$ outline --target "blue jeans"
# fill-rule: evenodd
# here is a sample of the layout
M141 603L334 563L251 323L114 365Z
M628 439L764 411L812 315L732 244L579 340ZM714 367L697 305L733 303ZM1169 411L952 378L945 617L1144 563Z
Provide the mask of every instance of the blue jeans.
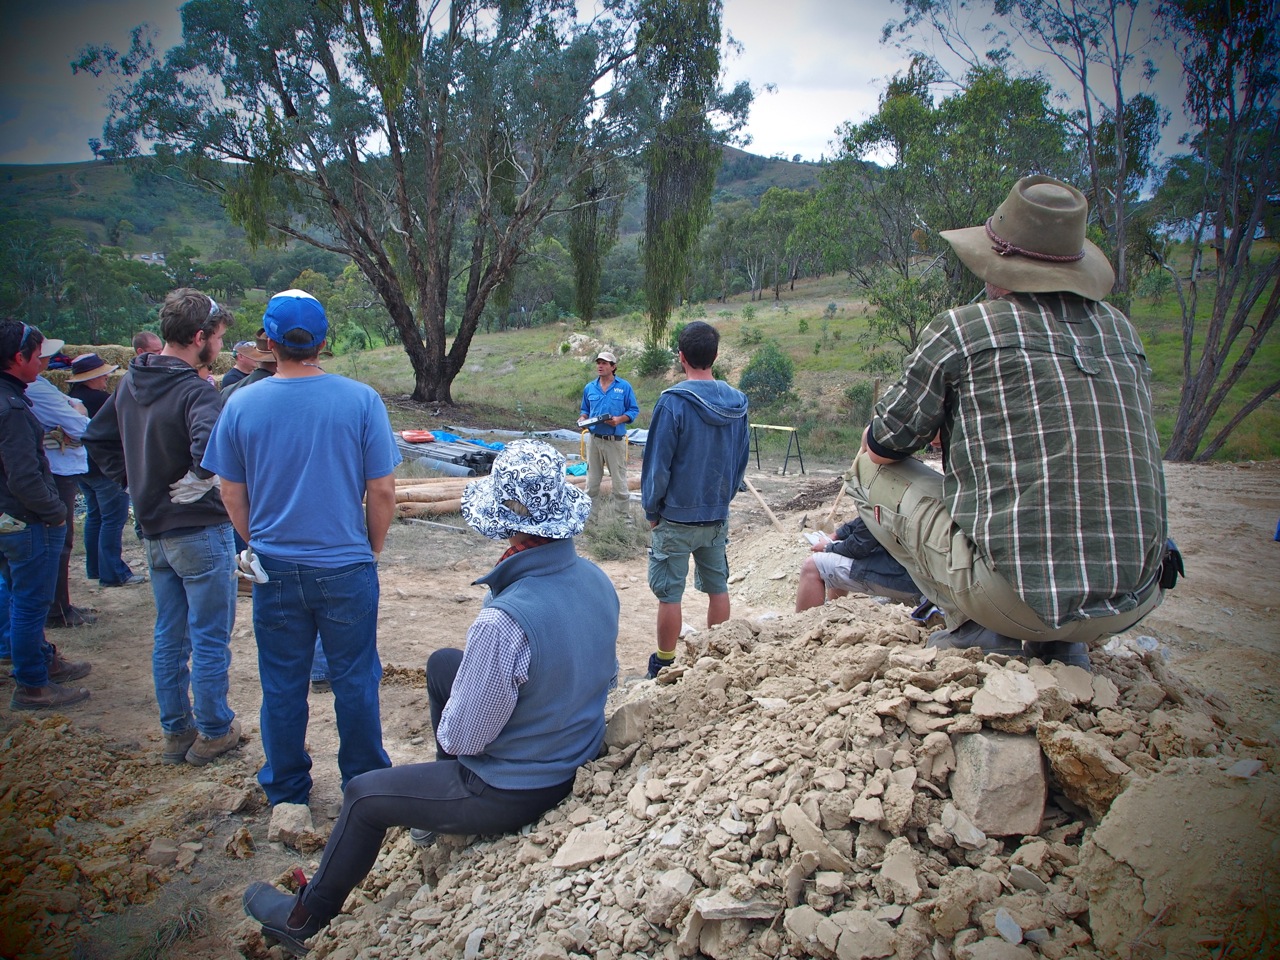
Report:
M230 522L189 533L145 541L156 607L153 655L153 675L162 728L169 734L183 733L195 726L206 738L225 736L235 715L227 702L229 683L230 635L234 622L237 588Z
M130 502L128 495L120 485L105 475L83 475L77 481L86 502L87 511L83 526L87 579L97 579L104 585L121 584L134 574L122 558L122 531L128 519Z
M0 656L11 657L13 664L12 672L16 683L31 687L42 687L50 684L46 665L52 658L52 649L44 638L45 620L53 599L65 533L65 527L33 523L17 533L0 534Z
M377 572L374 563L361 563L335 568L316 568L256 554L270 581L255 585L253 593L254 624L262 688L261 731L266 761L257 775L270 803L307 803L311 786L311 759L305 750L309 685L317 634L328 662L340 743L337 759L343 786L359 774L392 766L382 744L379 693L382 669L376 646L376 626L379 595Z

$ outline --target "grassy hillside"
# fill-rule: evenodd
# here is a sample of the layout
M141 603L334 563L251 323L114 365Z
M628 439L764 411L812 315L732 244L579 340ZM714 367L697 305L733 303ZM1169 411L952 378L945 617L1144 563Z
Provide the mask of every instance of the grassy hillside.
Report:
M868 308L853 283L840 277L801 282L781 300L750 304L743 298L688 307L675 322L700 316L715 324L722 334L721 360L716 367L734 384L762 340L772 339L795 361L794 397L752 414L753 422L799 427L806 460L840 465L853 457L864 422L845 393L853 383L873 381L860 367L863 351L856 338L864 331ZM465 370L454 383L454 400L470 408L464 411L443 410L438 421L429 410L397 404L392 415L397 427L426 426L459 416L497 428L522 429L573 425L583 384L594 375L591 344L577 356L562 351L574 332L564 324L476 336ZM1173 305L1140 303L1133 318L1146 343L1154 375L1157 425L1163 438L1170 434L1180 389L1181 340ZM674 378L640 378L634 372L645 328L635 315L600 322L586 335L620 352L619 374L633 383L642 407L640 426L645 426L656 397ZM390 349L343 356L329 362L328 369L366 380L390 398L407 396L414 385L407 359L399 349ZM1280 459L1280 400L1272 400L1237 429L1219 459ZM1237 393L1243 396L1280 375L1280 356L1274 351L1255 360L1251 375ZM762 459L780 465L786 445L785 434L761 433ZM825 319L829 304L836 304L831 320Z

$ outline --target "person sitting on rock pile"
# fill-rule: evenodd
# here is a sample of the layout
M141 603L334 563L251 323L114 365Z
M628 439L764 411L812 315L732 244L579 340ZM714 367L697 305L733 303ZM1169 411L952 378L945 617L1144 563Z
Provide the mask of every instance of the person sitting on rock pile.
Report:
M469 630L465 650L441 649L427 663L428 706L437 743L436 761L372 771L353 778L345 789L342 809L313 878L293 895L260 881L244 891L244 911L262 925L263 934L296 953L306 953L306 942L340 912L349 893L373 867L388 828L413 827L414 842L426 847L437 833L470 835L508 833L531 823L571 793L577 768L598 756L605 732L604 705L617 676L618 597L610 580L597 566L577 555L572 538L582 531L591 509L591 498L565 481L563 456L542 441L513 440L494 461L492 473L467 485L460 505L465 520L486 538L511 542L493 570L475 582L490 588L484 607Z

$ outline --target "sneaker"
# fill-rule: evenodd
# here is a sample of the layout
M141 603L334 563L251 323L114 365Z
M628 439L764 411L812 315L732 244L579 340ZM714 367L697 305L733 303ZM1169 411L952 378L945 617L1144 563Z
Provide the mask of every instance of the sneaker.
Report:
M237 747L240 739L241 725L238 719L233 719L227 733L217 738L208 738L201 733L193 743L185 756L187 762L196 766L206 765L219 756Z
M187 754L198 738L198 730L194 727L179 733L165 733L163 750L161 759L164 764L180 764L185 762Z
M91 625L97 622L97 616L87 609L71 606L63 610L55 610L51 609L46 619L46 628L78 627L85 625Z
M433 831L417 828L411 828L409 832L412 843L417 847L423 849L429 848L435 844L438 835Z
M1021 641L997 633L970 619L955 629L937 631L930 635L925 644L926 649L953 650L961 650L976 646L986 655L995 654L1009 656L1023 656L1023 646Z
M666 661L660 660L656 652L651 655L648 664L646 678L651 680L656 678L660 671L673 665L675 661Z
M85 688L78 688L51 683L42 687L30 687L17 683L11 697L10 706L12 710L29 710L58 709L82 702L90 697L90 691Z
M137 585L149 582L149 576L145 574L132 574L125 580L118 582L108 582L100 581L100 586L108 588Z
M67 683L83 678L91 672L93 666L87 661L70 661L64 658L58 651L55 645L50 644L53 650L53 657L47 667L50 682L57 684Z
M1024 644L1024 655L1030 658L1038 658L1046 663L1057 662L1078 667L1088 672L1092 672L1089 656L1089 648L1087 644L1080 642L1051 641L1038 643L1028 642Z
M316 935L325 924L317 918L311 915L301 903L299 894L286 893L267 883L258 881L250 885L243 894L243 906L245 913L260 924L264 937L278 942L295 956L305 955L308 951L305 941Z

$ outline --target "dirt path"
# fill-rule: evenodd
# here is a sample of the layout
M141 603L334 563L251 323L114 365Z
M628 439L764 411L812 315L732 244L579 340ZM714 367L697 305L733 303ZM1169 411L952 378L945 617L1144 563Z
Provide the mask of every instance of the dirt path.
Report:
M236 956L229 934L242 922L239 895L249 880L274 878L298 864L311 871L307 858L266 841L268 817L253 777L262 759L257 716L260 700L249 598L238 600L230 699L245 724L242 749L204 769L159 764L160 735L150 677L150 639L154 613L148 587L104 590L85 584L79 554L73 562L73 599L100 611L97 626L50 634L72 657L93 660L92 700L63 717L31 717L0 710L4 763L0 778L0 914L0 956L136 957L131 945L169 929L194 906L207 911L206 937L183 943L180 955L198 960ZM1170 650L1178 669L1200 687L1212 689L1237 712L1240 732L1264 741L1280 738L1280 714L1273 685L1280 668L1275 589L1280 582L1280 544L1271 540L1280 511L1280 462L1244 466L1168 467L1170 528L1186 555L1189 577L1135 633L1155 637ZM396 765L430 758L431 742L422 666L433 649L461 644L483 596L472 583L500 555L500 546L482 538L407 524L394 527L381 563L380 649L386 670L382 700L385 745ZM785 616L792 608L797 567L806 550L797 537L778 535L753 496L735 500L732 527L734 616ZM652 648L656 604L646 585L644 557L602 565L619 590L623 608L618 652L624 675L640 673ZM805 478L752 470L748 475L788 530L815 523L829 511L839 467L812 467ZM313 694L308 741L315 764L312 809L318 827L327 832L340 803L332 698ZM690 592L684 614L691 627L703 623L706 602ZM805 491L818 491L808 509L783 507ZM145 567L138 544L127 543L127 559L137 570ZM184 845L165 857L153 844L159 837Z

